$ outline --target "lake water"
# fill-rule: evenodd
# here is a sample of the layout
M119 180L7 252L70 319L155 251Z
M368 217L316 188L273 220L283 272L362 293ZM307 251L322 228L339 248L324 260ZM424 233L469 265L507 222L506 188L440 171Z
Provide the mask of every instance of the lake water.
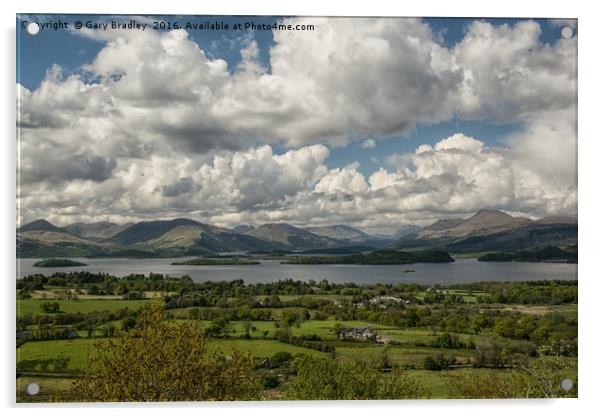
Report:
M269 282L281 279L307 280L312 279L318 281L324 279L337 283L354 282L358 284L381 283L389 283L394 284L404 282L430 284L442 284L465 283L480 281L510 281L556 279L577 279L577 264L541 263L531 263L479 262L473 259L460 259L453 263L425 263L406 265L363 266L359 265L281 265L279 261L261 261L261 265L215 266L173 266L171 262L187 260L182 258L134 259L98 258L100 259L73 259L86 263L85 267L49 268L37 268L32 265L41 259L17 259L17 278L38 273L49 275L57 271L67 271L83 270L94 272L102 272L120 277L133 273L147 274L151 272L177 276L188 275L196 282L242 279L247 283ZM404 272L412 269L415 272Z

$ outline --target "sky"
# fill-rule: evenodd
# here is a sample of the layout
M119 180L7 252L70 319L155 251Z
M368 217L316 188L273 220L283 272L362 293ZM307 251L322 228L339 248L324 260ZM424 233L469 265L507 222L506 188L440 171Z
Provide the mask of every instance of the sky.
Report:
M23 224L42 217L59 226L77 222L111 221L116 223L184 217L221 226L286 222L301 226L348 224L370 232L391 233L406 224L426 225L440 218L466 217L485 207L534 218L550 215L577 215L576 113L577 109L577 21L530 19L360 18L271 17L22 15L17 17L17 121L19 144L18 221ZM73 28L76 21L100 24L136 22L147 25L145 30ZM233 30L233 26L250 22L259 25L311 25L314 30ZM28 22L45 23L68 22L69 28L44 28L32 36L23 28ZM228 24L229 30L173 29L173 25L213 23ZM163 29L153 30L154 21L163 23Z

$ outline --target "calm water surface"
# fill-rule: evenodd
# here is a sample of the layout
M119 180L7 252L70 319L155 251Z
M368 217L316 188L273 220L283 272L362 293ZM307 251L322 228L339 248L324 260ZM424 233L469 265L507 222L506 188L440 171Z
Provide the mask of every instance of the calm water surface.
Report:
M133 273L158 273L176 276L188 275L196 282L241 279L248 283L269 282L281 279L307 280L313 279L318 281L324 279L337 283L354 282L358 284L381 283L389 283L393 284L403 282L431 284L442 284L465 283L480 281L510 281L556 279L577 279L577 264L541 263L511 263L479 262L473 259L460 259L453 263L436 264L432 263L423 263L407 265L366 266L356 265L281 265L279 261L261 261L261 265L217 266L172 266L171 262L187 260L182 258L140 259L113 258L91 259L73 259L84 263L88 266L61 268L37 268L32 265L41 259L17 259L17 278L38 273L49 275L58 271L67 271L84 270L92 272L103 272L120 277ZM412 269L415 272L404 272Z

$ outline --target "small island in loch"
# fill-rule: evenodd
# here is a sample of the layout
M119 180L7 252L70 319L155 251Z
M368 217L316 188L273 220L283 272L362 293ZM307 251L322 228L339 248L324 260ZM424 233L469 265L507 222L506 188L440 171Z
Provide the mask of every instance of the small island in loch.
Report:
M87 266L87 264L81 262L75 261L69 259L55 258L51 258L49 259L45 259L34 263L33 267L76 267Z
M512 252L490 252L478 257L477 260L483 262L508 262L512 261L521 262L552 262L577 264L577 244L575 244L563 249L553 246L546 246L541 248L530 250L524 250Z
M299 256L293 257L288 261L281 264L345 264L368 265L391 265L421 263L450 263L455 261L446 251L433 250L413 251L380 250L367 254L358 254L343 256Z

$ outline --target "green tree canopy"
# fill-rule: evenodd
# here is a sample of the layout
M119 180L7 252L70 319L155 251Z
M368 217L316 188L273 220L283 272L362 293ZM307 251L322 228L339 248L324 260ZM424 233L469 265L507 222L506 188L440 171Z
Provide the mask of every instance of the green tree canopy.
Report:
M295 362L297 369L297 376L292 380L288 393L288 398L298 400L352 400L363 399L367 400L390 399L409 399L426 398L430 396L429 392L423 385L409 377L406 372L398 368L394 368L389 372L384 372L373 363L365 360L356 359L349 361L339 361L331 359L322 359L310 357L304 357Z
M95 343L96 353L89 360L86 375L74 385L75 393L83 399L89 401L170 401L253 400L259 397L259 385L250 356L241 354L234 349L228 358L216 351L209 352L207 339L198 321L190 321L178 325L174 325L164 320L163 311L158 305L151 305L141 311L138 328L127 333L118 330L114 339Z

